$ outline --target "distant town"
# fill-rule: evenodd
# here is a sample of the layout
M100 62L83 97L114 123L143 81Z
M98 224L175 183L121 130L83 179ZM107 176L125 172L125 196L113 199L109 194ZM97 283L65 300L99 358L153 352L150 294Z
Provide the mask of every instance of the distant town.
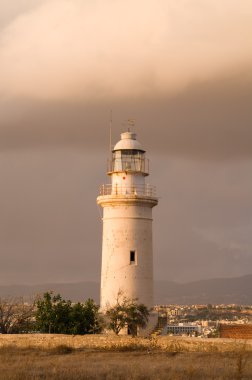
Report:
M186 336L208 338L220 337L241 338L251 338L252 332L252 306L231 304L225 305L226 304L214 305L210 304L190 305L181 305L175 304L173 305L156 305L153 309L159 313L159 324L154 333L156 334ZM228 325L226 329L224 325Z

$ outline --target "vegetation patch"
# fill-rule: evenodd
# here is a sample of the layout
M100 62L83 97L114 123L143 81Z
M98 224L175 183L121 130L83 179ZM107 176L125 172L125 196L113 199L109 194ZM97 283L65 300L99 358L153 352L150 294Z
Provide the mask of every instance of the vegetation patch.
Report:
M148 380L187 380L191 379L208 380L222 380L237 379L250 380L252 373L252 352L246 352L247 358L244 362L243 354L237 356L235 352L212 353L153 351L149 353L146 349L142 351L137 347L125 345L123 350L119 347L113 347L106 351L90 351L74 349L64 345L48 348L16 348L12 346L0 348L0 380L82 380L86 379L101 380L122 380L126 379L137 380L141 379Z
M68 345L62 344L59 345L52 348L48 350L50 354L54 354L61 355L70 354L74 352L75 350L74 348Z

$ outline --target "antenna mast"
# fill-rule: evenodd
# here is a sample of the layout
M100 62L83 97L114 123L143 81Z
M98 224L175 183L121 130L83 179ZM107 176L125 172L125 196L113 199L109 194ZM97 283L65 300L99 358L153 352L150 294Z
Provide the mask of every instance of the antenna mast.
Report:
M135 126L135 119L129 119L127 120L128 124L128 132L130 132L130 128Z

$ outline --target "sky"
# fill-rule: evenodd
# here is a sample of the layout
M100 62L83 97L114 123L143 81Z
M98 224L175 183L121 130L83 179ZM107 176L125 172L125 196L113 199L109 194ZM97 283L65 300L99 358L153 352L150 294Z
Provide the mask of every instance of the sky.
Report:
M113 144L118 141L121 133L127 128L127 119L133 118L138 139L146 149L150 164L151 174L146 181L158 187L159 205L153 210L154 254L155 279L184 282L208 278L241 276L252 273L252 30L252 2L248 0L239 2L232 0L134 0L0 0L0 176L0 284L94 281L99 281L100 272L102 231L101 212L95 203L100 185L109 182L106 172L106 164L109 153L109 129L110 109L113 115L112 132Z

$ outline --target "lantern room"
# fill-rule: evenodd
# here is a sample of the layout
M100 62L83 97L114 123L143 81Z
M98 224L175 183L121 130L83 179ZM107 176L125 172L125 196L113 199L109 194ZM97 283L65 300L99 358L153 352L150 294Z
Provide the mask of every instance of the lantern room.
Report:
M149 163L145 156L145 151L142 147L140 143L136 139L136 134L132 132L128 131L121 134L121 139L115 146L112 152L112 159L109 163L109 167L108 174L110 175L114 173L126 172L127 173L137 173L141 174L145 176L149 175Z

